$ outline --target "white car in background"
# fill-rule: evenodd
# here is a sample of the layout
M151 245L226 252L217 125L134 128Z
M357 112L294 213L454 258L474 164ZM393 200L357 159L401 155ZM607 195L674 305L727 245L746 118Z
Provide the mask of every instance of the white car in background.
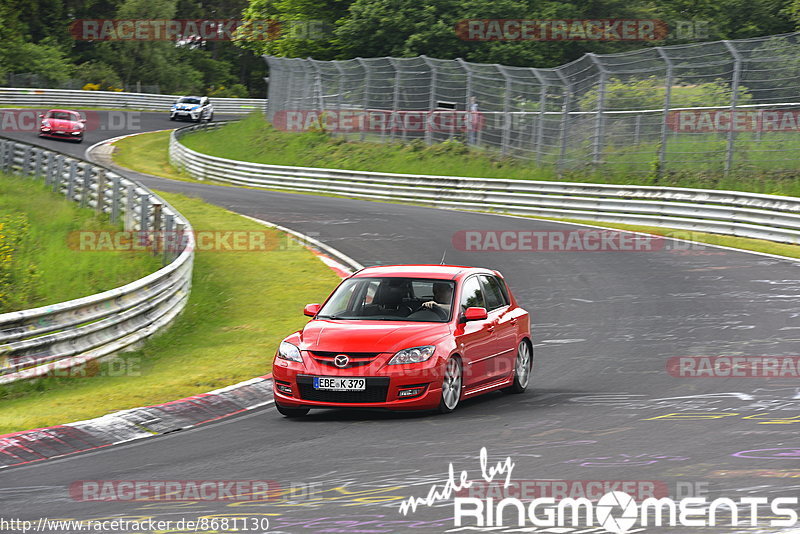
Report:
M209 121L213 120L213 116L214 112L213 107L208 97L186 96L179 98L172 106L170 110L170 120L191 120L196 122L200 122L204 120Z

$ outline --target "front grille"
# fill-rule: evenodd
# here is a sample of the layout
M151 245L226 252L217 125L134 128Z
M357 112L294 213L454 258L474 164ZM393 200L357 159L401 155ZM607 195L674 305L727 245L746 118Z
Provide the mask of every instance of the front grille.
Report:
M336 352L314 351L309 351L309 353L314 359L318 363L338 369L341 369L334 364L334 357L341 354L347 355L350 360L347 366L343 367L342 369L367 365L373 361L380 353L348 352Z
M366 389L363 391L337 391L315 390L313 387L313 377L300 375L297 378L299 394L301 399L320 402L349 403L357 404L362 403L376 403L385 402L387 395L390 381L388 377L370 377L366 378Z

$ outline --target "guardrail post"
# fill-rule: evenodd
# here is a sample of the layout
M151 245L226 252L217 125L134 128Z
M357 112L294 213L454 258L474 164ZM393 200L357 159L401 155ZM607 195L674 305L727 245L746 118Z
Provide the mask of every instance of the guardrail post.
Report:
M10 142L6 140L2 140L0 143L0 167L5 173L8 169L7 158L7 148Z
M668 135L668 125L671 102L671 96L673 81L673 64L671 59L662 47L655 47L661 57L665 62L667 66L665 84L665 90L664 109L661 126L661 137L659 145L658 158L658 168L656 174L656 178L661 178L665 169L665 163Z
M70 201L74 200L74 190L77 180L77 160L70 160L69 165L69 170L66 196Z
M58 193L60 192L61 184L63 177L64 159L63 155L59 154L55 156L55 163L53 173L53 178L52 182L53 192Z
M161 202L155 201L152 204L153 210L152 233L152 245L153 249L152 252L153 256L157 255L159 251L159 247L161 246L162 238L159 234L161 230L162 216L162 212L163 206Z
M29 165L30 156L31 150L31 146L25 145L22 150L21 175L26 177L30 174Z
M139 195L139 224L141 232L147 232L150 226L149 215L149 210L150 198L147 193L143 193Z
M104 212L105 202L106 177L106 173L105 169L98 168L96 182L97 180L96 197L96 201L95 210L98 214Z
M111 202L110 219L112 223L116 223L118 221L120 209L121 201L121 195L120 178L117 174L112 177L112 191Z
M124 229L127 231L133 231L135 228L135 186L129 183L126 187L126 205L124 217Z
M33 151L34 160L34 164L33 177L36 179L40 179L42 176L42 162L43 150L38 148L34 148Z
M89 197L91 192L91 188L92 170L91 166L81 162L80 166L82 174L82 182L81 189L80 206L83 208L87 206L89 201Z
M730 52L734 59L734 68L731 86L732 94L731 96L729 124L733 125L734 116L738 102L738 97L741 74L741 66L742 62L740 53L730 41L724 40L723 42ZM727 138L726 157L724 172L727 177L732 168L735 146L735 130L731 125L728 130Z
M173 253L177 246L177 242L174 230L175 223L175 219L174 215L170 213L166 213L164 216L164 228L163 251L162 264L165 265L169 263Z

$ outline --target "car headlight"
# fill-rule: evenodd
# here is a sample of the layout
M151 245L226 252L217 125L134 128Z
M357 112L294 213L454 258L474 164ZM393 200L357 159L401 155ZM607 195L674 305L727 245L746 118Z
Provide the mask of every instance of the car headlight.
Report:
M46 120L42 122L42 126L45 127L49 128L50 126L50 125L49 121Z
M421 346L419 347L415 347L404 349L396 353L389 362L390 365L426 362L433 354L435 350L435 346Z
M303 361L298 347L290 343L284 341L280 343L278 353L278 357L286 360L298 362L302 363Z

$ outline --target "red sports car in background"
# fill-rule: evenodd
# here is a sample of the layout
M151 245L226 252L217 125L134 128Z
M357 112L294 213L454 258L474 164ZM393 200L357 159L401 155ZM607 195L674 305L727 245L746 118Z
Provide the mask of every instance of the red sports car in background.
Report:
M68 139L78 142L82 142L85 128L85 121L78 112L69 110L53 109L40 116L41 122L39 136L55 138Z
M314 318L305 327L282 341L273 361L274 401L279 412L288 417L304 416L312 408L385 408L397 410L437 410L444 413L453 411L461 399L496 390L521 393L527 388L532 373L533 355L528 312L518 306L500 273L488 269L439 265L403 265L366 268L344 280L322 305L309 303L303 313Z

